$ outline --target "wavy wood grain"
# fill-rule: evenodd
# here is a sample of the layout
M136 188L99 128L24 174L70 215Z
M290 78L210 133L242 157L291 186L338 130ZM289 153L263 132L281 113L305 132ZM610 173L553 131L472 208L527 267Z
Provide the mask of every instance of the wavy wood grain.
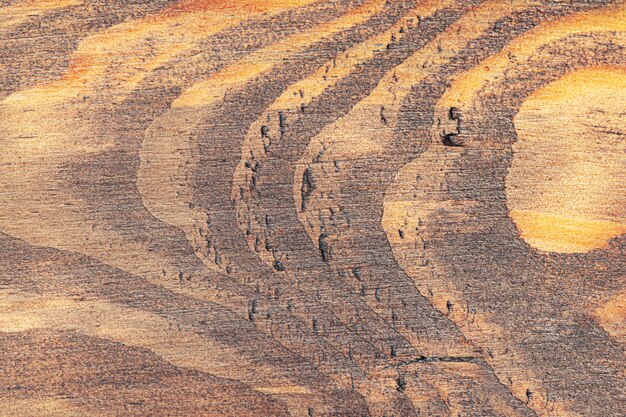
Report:
M0 416L477 416L608 417L626 415L626 303L626 2L603 0L405 0L210 0L96 1L0 0Z

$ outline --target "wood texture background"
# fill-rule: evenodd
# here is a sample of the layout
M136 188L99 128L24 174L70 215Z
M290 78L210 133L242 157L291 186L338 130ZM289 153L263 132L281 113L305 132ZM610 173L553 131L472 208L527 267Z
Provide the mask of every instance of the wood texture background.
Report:
M623 1L575 0L0 0L0 416L551 416L618 417L626 415L626 6Z

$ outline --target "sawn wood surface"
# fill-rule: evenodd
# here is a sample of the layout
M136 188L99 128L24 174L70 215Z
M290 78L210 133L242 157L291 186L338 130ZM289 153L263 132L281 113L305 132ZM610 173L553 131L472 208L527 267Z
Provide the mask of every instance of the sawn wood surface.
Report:
M600 0L4 0L0 1L0 417L132 416L621 417L626 415L626 2Z

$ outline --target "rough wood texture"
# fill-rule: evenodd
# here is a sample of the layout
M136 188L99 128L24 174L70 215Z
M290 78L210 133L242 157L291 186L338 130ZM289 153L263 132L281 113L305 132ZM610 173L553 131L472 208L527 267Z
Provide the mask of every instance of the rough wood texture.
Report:
M602 0L0 0L0 416L506 416L617 417L626 415L626 4Z

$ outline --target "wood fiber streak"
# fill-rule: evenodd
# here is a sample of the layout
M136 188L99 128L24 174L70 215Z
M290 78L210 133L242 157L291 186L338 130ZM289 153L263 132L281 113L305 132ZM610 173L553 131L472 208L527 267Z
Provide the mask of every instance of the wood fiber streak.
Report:
M626 415L626 4L620 0L10 0L0 2L0 417L77 416L617 417Z

